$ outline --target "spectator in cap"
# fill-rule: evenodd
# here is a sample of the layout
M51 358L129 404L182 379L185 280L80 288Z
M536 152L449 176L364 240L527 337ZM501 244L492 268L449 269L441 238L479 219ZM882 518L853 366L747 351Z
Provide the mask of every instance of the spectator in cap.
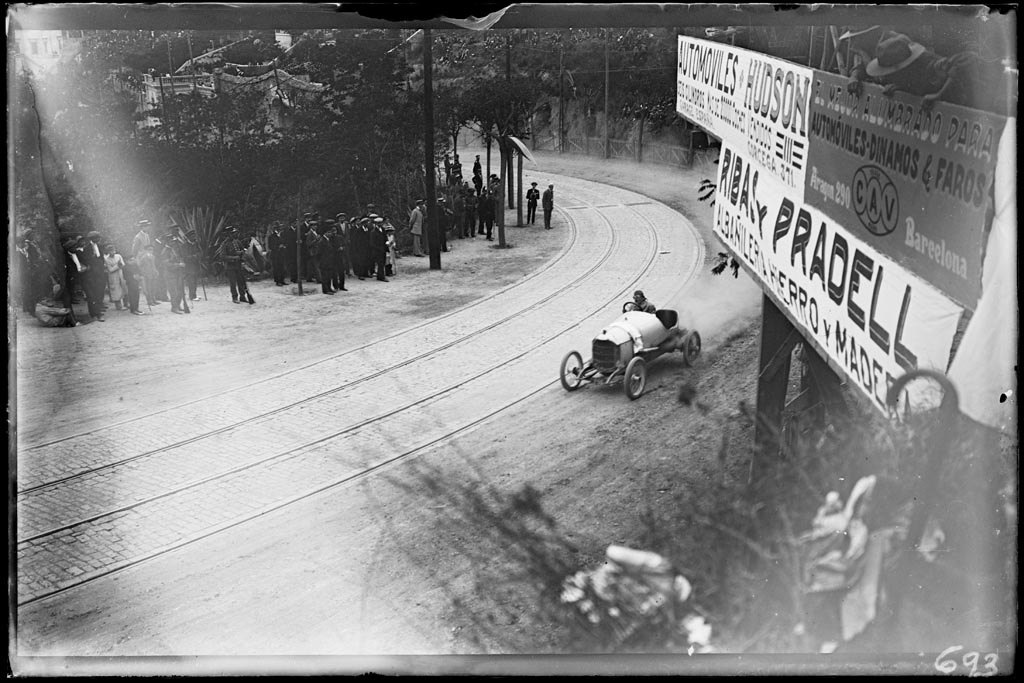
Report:
M413 256L420 257L424 256L422 245L422 238L425 221L426 211L424 199L416 199L416 205L410 214L409 228L413 239Z
M282 286L286 285L286 246L283 240L282 227L280 223L275 221L267 238L267 247L270 257L272 274L276 286Z
M146 298L148 307L162 303L154 297L157 285L158 271L157 270L153 245L151 244L143 249L137 259L139 269L143 279L143 292Z
M69 309L69 320L76 326L80 324L75 317L73 310L73 302L72 293L77 282L82 273L82 265L78 257L78 240L69 238L62 243L64 259L64 276L63 285L60 295L60 300L65 308Z
M333 238L336 233L336 224L334 219L326 219L312 249L316 261L322 293L332 295L336 292L332 284L336 281L335 267L336 257L334 251Z
M319 282L319 278L317 272L317 262L315 256L315 246L316 242L319 238L317 221L315 219L314 214L311 213L308 219L300 226L301 234L301 246L300 244L302 267L302 278L307 282Z
M486 235L487 240L491 241L495 215L495 201L489 190L483 189L477 199L477 214L479 218L479 226L478 235Z
M162 252L171 304L171 312L177 314L188 314L192 311L188 306L185 290L185 281L186 261L183 242L176 234L170 234L163 239L164 244Z
M463 183L460 193L463 200L463 212L461 230L464 238L472 238L475 236L476 214L476 198L468 183Z
M34 316L36 305L43 287L36 285L40 279L39 275L42 269L42 260L40 252L32 237L34 233L30 228L18 241L16 247L18 258L18 270L20 275L22 312Z
M437 197L438 225L438 229L440 237L441 252L449 252L448 241L448 234L452 227L453 212L448 208L445 197Z
M242 266L242 254L244 248L237 236L237 230L233 226L229 226L224 229L225 237L218 250L218 256L224 265L232 297L233 303L247 302L251 305L255 303L254 299L248 290Z
M354 276L351 263L350 252L351 247L350 243L351 225L347 214L343 212L339 212L336 216L337 226L337 234L336 239L338 242L340 265L343 285L345 276ZM347 291L342 285L341 291Z
M456 185L452 190L452 223L451 228L453 236L459 239L464 237L463 227L464 223L465 205L465 200L460 186Z
M110 300L118 311L123 310L123 304L127 298L126 285L123 272L125 264L123 257L117 253L114 244L108 243L104 245L104 268L107 280L107 290Z
M124 266L123 273L126 286L126 301L130 312L135 315L143 315L139 308L140 296L142 285L144 280L138 262L138 258L133 255L129 255Z
M332 265L333 279L330 286L336 291L347 291L345 284L346 272L349 267L347 255L348 248L347 235L347 225L336 220L334 225L334 229L330 236L330 252L333 261Z
M531 182L531 188L526 192L527 206L527 223L533 225L535 222L537 206L540 199L540 192L537 188L538 182Z
M368 216L364 216L350 226L349 237L349 246L351 263L354 274L360 280L364 280L368 275L370 256L369 236L370 230L368 223Z
M297 243L298 235L298 231L294 223L289 223L282 231L282 243L284 246L284 260L291 284L298 284L298 267L297 260L298 248Z
M384 221L382 217L376 216L373 220L369 236L370 253L373 261L373 267L378 281L388 282L386 275L387 237L384 231Z
M554 195L553 184L549 184L548 189L544 191L542 199L542 204L544 215L544 225L545 229L551 229L551 220L553 209L553 203Z
M133 239L131 250L131 254L137 257L143 252L145 248L151 244L151 239L148 231L150 228L150 221L146 220L140 220L137 224L138 229Z
M93 320L104 322L105 320L103 313L106 308L103 304L103 296L105 292L107 281L103 255L99 244L101 235L96 231L90 231L82 248L80 257L83 273L82 283L90 315Z

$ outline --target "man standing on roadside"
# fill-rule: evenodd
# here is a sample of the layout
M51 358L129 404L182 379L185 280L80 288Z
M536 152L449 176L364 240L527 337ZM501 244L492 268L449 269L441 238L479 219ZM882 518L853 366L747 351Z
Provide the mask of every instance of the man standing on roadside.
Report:
M224 265L232 297L233 303L247 302L251 304L256 303L246 285L244 271L242 265L242 253L244 249L237 237L237 231L233 226L229 226L224 229L226 237L219 250L219 255Z
M477 202L477 211L480 222L479 230L478 234L483 235L486 229L486 240L492 240L492 233L495 214L495 210L494 199L487 189L482 190Z
M286 246L284 242L282 227L279 222L275 222L267 239L267 248L270 253L272 274L276 286L282 286L286 285Z
M188 306L185 288L186 260L182 243L178 236L171 234L164 237L163 259L165 264L165 269L173 314L187 314L191 312Z
M460 229L462 230L463 237L471 238L475 237L476 225L476 198L468 183L464 183L462 190L464 205L464 213L463 224Z
M344 213L337 214L334 232L331 236L331 249L334 260L334 280L331 286L337 291L347 291L345 285L346 271L350 272L350 268L348 256L348 242L347 235L348 231L347 218Z
M350 242L351 226L347 214L343 212L339 212L336 216L337 226L337 237L340 243L340 256L342 263L341 269L342 281L345 275L354 276L350 256Z
M132 245L131 254L137 258L142 254L146 247L151 245L151 239L147 231L150 224L149 220L141 220L137 222L138 230L133 239Z
M194 237L194 231L190 231L185 236L185 241L177 245L182 249L182 253L186 266L184 275L189 300L194 301L199 301L198 292L197 290L201 273L201 269L202 253Z
M374 216L372 225L369 236L369 242L370 252L377 280L385 282L389 281L386 276L387 236L384 230L384 217Z
M425 199L418 199L415 207L410 215L410 222L409 226L413 241L413 255L417 257L424 256L422 245L422 238L425 219Z
M551 218L553 210L553 199L554 195L553 188L553 184L549 184L548 188L543 194L542 203L544 215L544 225L545 229L551 229Z
M333 286L336 277L335 268L336 256L334 252L333 239L336 233L336 225L334 219L327 218L325 221L322 233L318 238L312 250L315 253L318 273L323 293L333 295L335 291Z
M137 259L140 271L143 278L143 289L147 302L147 306L151 306L162 303L155 299L153 292L155 292L158 275L155 259L153 245L148 245L142 251Z
M527 208L527 224L535 224L536 213L538 202L540 198L540 192L537 188L537 182L531 182L532 187L527 191L526 196L528 205Z
M447 240L448 232L452 224L452 211L446 205L446 201L444 197L437 197L438 225L438 229L440 237L441 247L441 252L449 252Z
M297 231L294 224L289 224L282 232L282 243L284 246L284 258L291 283L296 284L298 283L297 244Z
M82 283L87 302L89 314L93 319L102 322L106 321L103 315L104 306L103 299L107 279L103 255L99 247L100 233L96 231L92 231L87 234L87 239L81 251L80 258L84 272Z

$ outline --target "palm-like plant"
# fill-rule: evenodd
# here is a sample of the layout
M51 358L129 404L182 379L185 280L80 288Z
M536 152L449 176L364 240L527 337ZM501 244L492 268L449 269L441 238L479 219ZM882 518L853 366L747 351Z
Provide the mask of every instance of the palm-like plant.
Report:
M212 207L194 207L172 212L169 218L183 239L187 237L193 240L199 250L202 272L207 275L216 273L216 254L223 237L223 230L226 224L226 215L218 214Z

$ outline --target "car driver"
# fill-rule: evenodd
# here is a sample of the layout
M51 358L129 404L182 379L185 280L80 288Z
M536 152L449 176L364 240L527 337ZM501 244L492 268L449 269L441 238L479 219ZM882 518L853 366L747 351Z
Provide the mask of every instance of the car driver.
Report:
M642 290L635 290L633 297L633 301L636 306L637 310L652 314L656 312L656 308L653 303L647 300Z

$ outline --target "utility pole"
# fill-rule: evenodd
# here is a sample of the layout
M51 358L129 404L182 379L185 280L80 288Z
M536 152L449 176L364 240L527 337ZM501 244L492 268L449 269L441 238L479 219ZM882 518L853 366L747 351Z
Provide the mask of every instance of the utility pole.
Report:
M605 116L604 135L604 158L610 158L609 117L609 65L610 43L610 29L606 29L605 54L605 73L604 112Z
M559 110L558 114L559 130L558 144L560 153L564 152L564 77L563 50L560 46L559 53Z
M190 69L192 77L193 88L193 93L195 93L197 87L196 82L196 77L193 52L192 47L191 37L190 33L187 37L188 41L189 57L189 61Z
M425 181L427 197L427 226L429 265L430 270L439 270L441 266L434 167L434 125L432 91L432 44L431 29L424 27L423 44L424 108Z

